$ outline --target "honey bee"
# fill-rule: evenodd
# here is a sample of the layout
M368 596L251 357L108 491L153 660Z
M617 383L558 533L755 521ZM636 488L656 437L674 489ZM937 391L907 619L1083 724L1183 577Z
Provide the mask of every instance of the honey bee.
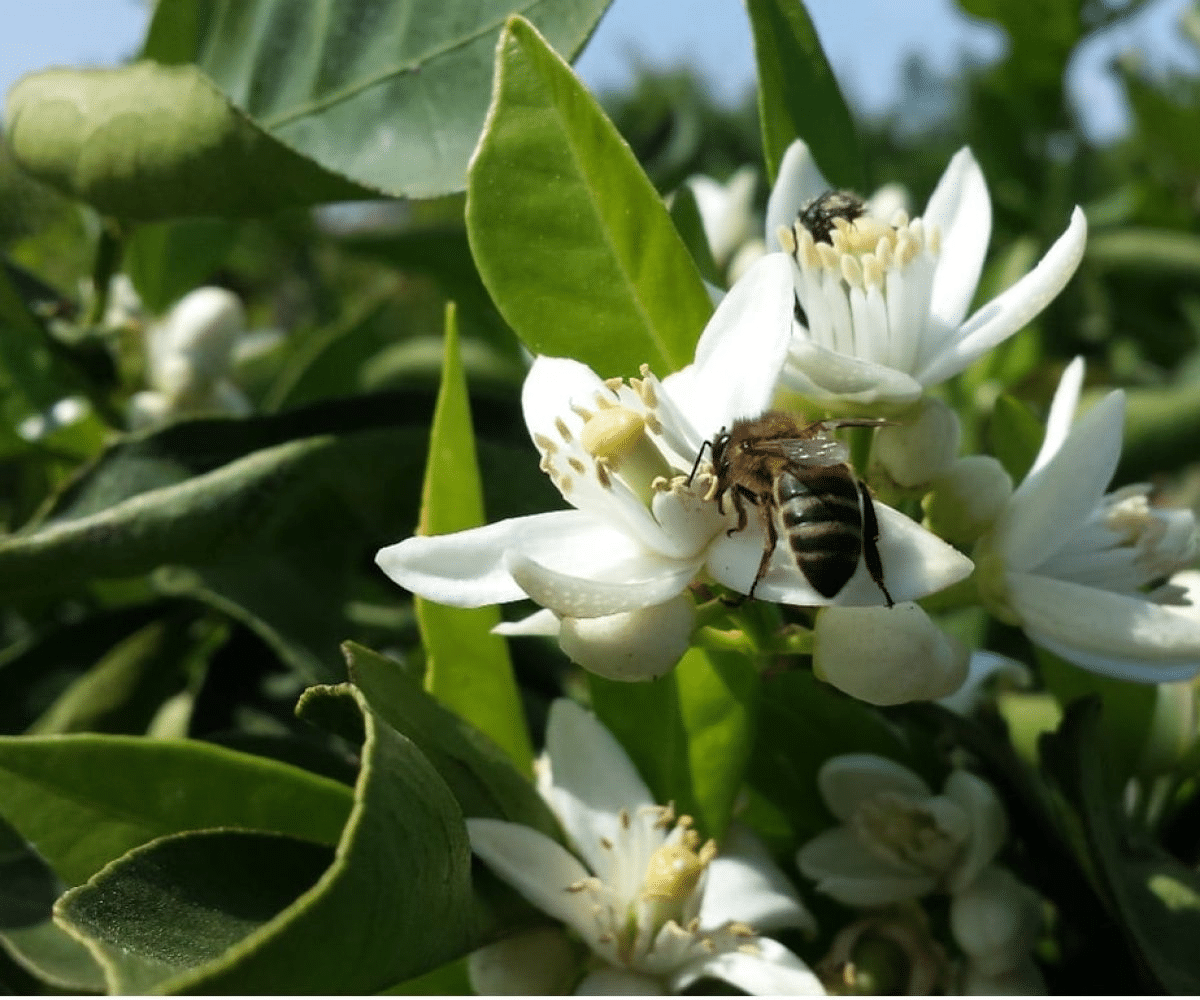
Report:
M885 584L878 546L879 526L870 492L848 463L848 448L827 432L842 426L879 426L890 422L882 419L835 419L806 423L785 412L771 411L757 418L736 420L728 432L723 428L712 441L703 443L692 471L693 477L706 444L710 448L716 476L715 491L720 512L725 514L724 497L728 493L739 522L726 532L730 536L748 526L747 502L760 509L766 532L763 554L748 595L750 599L767 569L781 532L785 536L795 562L814 589L829 599L838 593L854 574L861 557L890 608L894 602Z
M866 203L860 196L848 191L829 190L806 203L796 219L812 236L815 242L832 243L831 234L835 226L834 219L841 218L851 223L866 213Z

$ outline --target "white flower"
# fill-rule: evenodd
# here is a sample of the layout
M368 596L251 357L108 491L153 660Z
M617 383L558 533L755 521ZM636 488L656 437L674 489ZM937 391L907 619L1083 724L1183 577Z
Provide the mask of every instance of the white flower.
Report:
M932 489L922 501L927 526L949 541L961 544L973 544L998 518L1013 493L1012 479L1000 462L991 455L969 455L957 459L932 485Z
M149 330L147 336L147 379L152 389L134 394L130 401L130 423L136 429L174 416L219 413L243 415L251 411L250 403L229 377L235 347L245 328L245 313L238 297L225 289L205 286L192 291L181 299L164 319Z
M957 414L943 401L934 397L925 397L901 423L891 423L878 429L871 455L898 486L912 488L927 484L945 474L955 462L961 439L961 428Z
M1042 919L1041 901L1036 892L1018 880L1005 869L994 865L988 867L972 884L951 899L950 920L953 936L967 959L964 974L964 990L969 995L1004 993L1013 994L1045 995L1045 984L1040 972L1032 960L1031 953L1041 931Z
M826 607L818 612L813 631L813 671L821 679L856 698L875 705L893 705L920 700L934 700L959 689L967 675L969 654L963 643L943 632L919 605L910 602L887 608Z
M989 784L962 769L950 773L941 795L935 795L919 775L892 760L869 754L851 754L831 758L818 771L818 785L827 805L842 825L819 834L800 849L796 861L802 873L817 881L820 890L851 906L873 906L913 899L936 890L956 893L968 886L996 855L1008 835L1004 807Z
M1124 393L1114 390L1071 426L1085 370L1079 357L1065 371L1053 400L1042 447L1028 475L1011 497L992 530L978 545L980 591L994 613L1021 627L1033 642L1073 663L1100 674L1137 682L1162 682L1190 678L1200 670L1200 610L1181 579L1171 580L1172 574L1189 564L1196 556L1196 521L1191 511L1156 508L1148 502L1149 485L1133 485L1105 494L1120 454L1124 413ZM1165 579L1168 584L1148 591Z
M820 983L803 962L780 944L755 932L788 927L813 928L812 919L755 835L733 827L720 854L712 840L702 846L688 819L656 804L620 745L593 716L567 699L552 704L547 729L546 754L539 763L539 789L559 819L575 854L534 829L494 819L467 819L473 851L529 901L573 929L604 965L581 982L576 992L678 992L703 977L716 977L751 993L823 994Z
M92 412L91 402L81 395L61 398L49 408L41 413L28 416L17 426L17 434L26 441L34 442L83 419Z
M1066 231L1032 271L966 319L979 279L990 233L991 207L985 180L969 149L964 148L950 161L921 218L909 220L904 214L875 215L869 203L864 214L851 223L839 218L827 241L818 241L797 218L805 207L830 189L805 145L798 140L787 150L767 206L767 248L788 250L796 260L796 294L808 321L797 324L784 381L796 393L823 404L908 404L919 397L924 389L956 374L1030 321L1061 290L1081 260L1086 236L1086 219L1077 207Z
M694 196L704 230L714 261L722 268L731 260L736 252L753 237L757 225L753 210L753 200L758 173L753 166L744 166L733 173L724 185L705 175L694 175L686 181Z
M573 509L517 518L450 535L411 538L379 551L376 562L396 583L431 600L456 606L476 606L531 598L554 615L538 614L534 629L571 631L571 655L588 668L626 679L654 677L672 668L687 642L682 632L690 618L677 607L659 608L678 598L702 570L727 587L746 594L755 580L764 545L764 524L754 516L744 530L727 533L737 523L730 504L723 515L711 493L715 482L708 462L691 476L703 443L739 418L756 417L768 409L790 335L792 292L789 261L781 254L761 258L721 302L697 346L695 363L659 382L644 366L642 379L604 381L584 365L569 359L538 357L525 382L521 401L530 434L542 455L542 465ZM896 601L912 600L949 585L971 572L971 561L900 513L876 503L880 534L878 546L889 590ZM834 599L824 597L811 586L784 545L779 546L755 593L761 598L799 605L882 604L883 597L864 564ZM647 616L669 628L639 627ZM592 619L585 628L569 622Z

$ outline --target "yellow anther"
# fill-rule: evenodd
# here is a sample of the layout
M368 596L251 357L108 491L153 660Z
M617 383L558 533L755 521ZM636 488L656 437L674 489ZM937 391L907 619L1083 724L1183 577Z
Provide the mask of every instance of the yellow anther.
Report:
M571 432L561 417L556 417L555 422L555 427L558 432L564 441L569 442L573 439Z
M782 249L788 254L795 255L797 248L797 244L795 236L792 229L781 225L778 227L776 235Z

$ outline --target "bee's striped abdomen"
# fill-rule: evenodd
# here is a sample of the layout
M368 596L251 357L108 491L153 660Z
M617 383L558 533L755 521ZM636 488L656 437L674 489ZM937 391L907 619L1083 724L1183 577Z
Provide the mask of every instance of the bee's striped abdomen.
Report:
M788 470L778 477L775 484L776 502L782 532L786 537L797 565L814 588L825 597L834 597L856 572L863 546L863 522L858 489L853 475L845 465L807 467L801 470Z

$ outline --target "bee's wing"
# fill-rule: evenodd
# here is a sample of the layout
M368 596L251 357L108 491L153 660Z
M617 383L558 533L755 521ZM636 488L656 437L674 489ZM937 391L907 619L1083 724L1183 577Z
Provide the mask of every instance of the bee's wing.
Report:
M764 454L777 455L794 462L806 465L828 466L846 463L849 458L849 452L845 444L833 438L820 436L809 438L779 438L757 443L754 450Z

